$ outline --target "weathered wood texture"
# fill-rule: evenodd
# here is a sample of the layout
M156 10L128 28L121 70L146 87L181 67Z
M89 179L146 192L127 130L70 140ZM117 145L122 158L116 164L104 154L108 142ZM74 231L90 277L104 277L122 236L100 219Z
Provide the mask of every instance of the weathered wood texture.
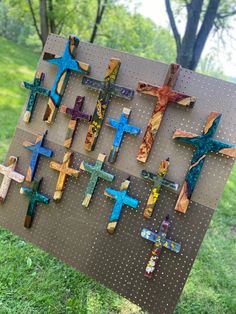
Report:
M1 165L0 163L0 174L2 174L4 176L0 187L0 204L3 203L6 197L12 180L18 182L18 183L22 183L24 181L25 177L21 174L15 171L17 164L18 158L14 156L10 156L7 166Z
M85 97L79 96L76 99L75 104L73 109L63 105L60 108L60 112L65 114L71 117L71 119L70 119L66 136L63 147L70 148L72 145L74 136L77 129L79 120L84 119L82 120L91 121L92 116L86 113L83 113L82 110Z
M80 166L80 169L84 171L89 172L91 175L90 179L87 186L84 199L82 203L83 206L88 207L89 204L95 189L98 181L100 178L107 181L112 182L115 176L111 174L102 170L102 168L106 158L106 155L102 154L99 154L95 164L93 165L87 163L83 161Z
M78 178L80 171L72 168L71 169L70 165L72 161L72 152L66 152L64 156L63 161L64 162L60 163L53 161L50 164L50 168L55 170L59 172L59 174L56 186L56 191L55 191L53 199L56 201L60 201L62 197L64 188L65 188L66 180L67 176L72 176L70 177Z
M120 191L115 190L111 188L106 188L104 194L106 196L111 198L115 200L115 204L112 210L112 213L109 219L109 222L107 226L107 230L109 234L113 234L116 228L122 212L122 209L124 205L129 206L133 208L137 208L139 204L138 200L128 195L128 189L130 184L130 180L128 179L121 183Z
M20 193L27 196L29 199L29 203L27 213L25 218L24 227L27 228L31 228L36 211L37 204L40 203L49 204L50 200L46 195L39 193L40 186L42 182L43 179L42 178L38 180L36 179L33 181L32 188L24 187L21 188Z
M151 241L154 242L153 248L151 254L151 256L147 264L144 275L149 279L153 277L155 269L157 263L160 258L161 252L163 247L168 249L176 253L180 253L181 246L180 244L168 239L167 238L167 234L169 230L170 226L169 217L168 215L162 223L159 231L154 231L154 232L150 230L145 228L141 230L141 235L143 238Z
M202 135L198 135L184 131L180 130L176 130L174 133L173 138L196 147L196 149L193 155L189 169L186 175L185 180L175 207L175 210L184 213L186 212L193 192L200 174L206 157L209 152L220 153L229 157L236 158L236 145L229 144L213 139L213 135L214 136L222 115L217 112L211 112L208 118L205 126L203 130Z
M137 160L144 163L147 161L150 152L155 139L157 133L161 125L162 120L165 112L169 103L175 103L187 107L192 107L196 99L195 97L186 95L185 94L174 91L173 88L178 77L180 69L180 65L176 64L171 64L166 75L165 81L163 86L156 86L143 82L138 83L137 91L141 93L153 96L157 98L157 101L147 127L140 147L137 156Z
M88 64L75 60L74 55L75 51L79 44L80 40L77 36L70 35L67 43L65 49L63 56L59 56L49 53L48 52L44 53L43 59L49 62L58 66L58 71L53 85L51 91L46 111L44 117L44 121L50 124L54 122L55 117L57 110L60 106L63 94L68 83L71 72L72 71L82 74L89 74L90 68Z
M110 163L114 163L116 160L120 149L124 134L127 133L134 135L138 135L139 134L141 130L140 128L133 125L128 124L129 117L132 111L128 108L124 108L120 117L119 121L116 120L111 118L108 118L106 125L116 129L116 133L114 139L113 144L108 160Z
M36 138L36 140L34 144L26 141L24 142L23 143L23 147L26 149L31 151L32 153L32 155L29 167L28 168L26 176L26 181L31 182L34 178L36 172L39 159L40 155L42 155L46 157L52 157L53 153L53 151L43 146L45 137L46 137L47 131L43 134L38 134Z
M91 88L96 90L100 90L100 91L94 112L89 127L84 146L86 150L90 151L94 150L105 116L107 108L111 100L112 95L130 100L133 98L134 92L133 90L128 88L117 85L115 83L119 70L121 63L120 59L111 58L108 65L105 76L103 81L96 80L88 77L83 77L82 84L86 85Z
M36 72L34 80L32 84L24 81L23 83L22 81L22 87L31 90L30 94L26 108L26 111L24 115L23 119L25 123L29 123L31 119L33 112L37 102L38 94L45 96L49 96L50 94L50 90L46 88L41 86L42 83L44 79L44 73L40 72Z
M176 191L178 190L179 185L176 183L169 180L165 179L165 177L168 171L169 165L169 159L165 159L167 160L162 160L160 164L156 175L145 170L143 170L141 174L143 178L152 181L153 185L144 212L144 217L148 219L152 216L156 202L157 202L160 192L162 186L164 186L171 190Z

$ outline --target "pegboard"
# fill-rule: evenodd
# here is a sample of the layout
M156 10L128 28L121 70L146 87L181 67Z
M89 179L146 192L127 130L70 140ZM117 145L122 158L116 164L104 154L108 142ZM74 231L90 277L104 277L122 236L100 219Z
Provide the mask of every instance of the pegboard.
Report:
M107 112L107 116L118 119L124 106L133 109L129 122L143 129L139 137L125 136L117 161L113 166L106 162L104 169L115 175L115 179L111 184L100 179L89 207L84 209L81 204L89 178L89 173L82 173L78 179L68 178L61 203L51 202L49 206L40 204L37 208L37 212L32 228L27 230L23 227L28 201L24 196L19 196L20 184L12 183L7 199L0 209L0 217L1 225L54 255L81 271L89 275L138 305L152 313L168 314L173 312L196 256L225 183L232 167L232 160L225 157L212 155L208 156L188 209L186 215L173 211L178 195L163 189L158 200L152 219L147 221L143 217L143 212L152 185L140 177L141 169L156 172L161 160L169 157L171 162L168 178L182 184L193 153L192 147L179 144L172 139L173 131L177 128L200 134L210 111L218 111L223 113L216 138L236 144L235 124L236 94L235 85L182 69L175 89L197 97L194 109L188 109L175 105L169 105L148 161L144 166L138 163L135 158L155 102L154 98L136 93L133 100L129 101L113 98ZM103 79L108 62L111 57L121 58L121 66L116 83L135 89L139 80L162 85L168 65L162 63L82 42L77 50L76 58L91 65L91 77ZM39 96L31 123L26 125L20 117L14 138L7 156L14 155L20 157L16 170L25 174L32 154L23 148L22 144L25 140L34 142L36 134L49 130L44 144L55 152L52 160L61 161L66 150L63 144L69 120L65 115L58 113L54 124L49 128L42 120L48 99ZM152 247L151 243L141 238L140 233L142 228L158 229L167 213L171 213L171 229L167 237L181 244L181 252L176 254L164 249L153 280L147 280L143 275ZM110 235L105 231L114 202L102 194L107 186L119 189L120 185L128 176L132 176L129 194L142 202L137 209L124 207L115 235ZM100 152L109 154L115 132L104 124L94 152L84 152L83 145L88 127L87 122L80 122L73 143L74 158L72 166L78 169L81 161L94 162ZM98 94L82 85L80 75L72 74L64 96L62 103L69 107L73 107L77 95L85 96L84 111L93 113ZM50 159L41 157L36 175L44 178L41 191L52 198L55 190L58 173L49 168ZM61 55L65 47L66 39L55 35L49 35L44 51ZM40 59L38 70L45 72L44 87L51 88L58 68Z

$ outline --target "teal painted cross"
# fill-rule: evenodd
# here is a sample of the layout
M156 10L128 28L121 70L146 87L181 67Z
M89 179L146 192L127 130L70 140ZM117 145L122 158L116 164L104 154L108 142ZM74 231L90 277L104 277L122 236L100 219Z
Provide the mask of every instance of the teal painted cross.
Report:
M38 203L49 204L50 200L47 196L40 193L39 192L40 186L42 182L42 178L38 180L36 178L33 182L32 188L24 187L21 188L20 193L27 196L29 199L29 203L27 213L25 218L24 227L29 228L33 225L32 224L36 211L36 207Z
M139 134L141 130L140 128L133 125L128 124L128 122L131 111L129 108L124 108L121 114L120 119L119 121L115 120L111 118L108 118L108 122L105 124L116 129L116 133L114 139L113 144L108 160L110 163L114 163L116 161L122 141L124 134L127 133L134 135L135 135Z
M82 203L83 206L88 207L89 204L95 189L97 183L99 179L100 178L109 182L113 181L114 177L115 176L103 170L102 169L104 161L105 163L106 155L102 154L99 154L96 163L93 165L87 163L83 161L80 166L81 170L89 172L91 175L89 182L86 189L85 196L85 197Z
M109 197L113 199L115 199L115 204L112 210L112 213L109 219L109 222L107 228L108 233L113 234L119 221L122 210L123 205L129 206L133 208L137 208L139 203L140 202L136 199L128 195L128 189L130 184L130 180L129 178L123 182L122 183L120 189L120 191L115 190L111 188L106 188L104 194L104 195Z
M33 83L29 83L24 81L22 83L22 87L31 90L31 91L27 105L25 114L24 115L23 119L25 123L29 123L35 107L37 100L38 93L39 94L45 96L49 96L50 94L50 90L46 88L41 86L42 81L43 83L44 77L44 73L40 72L36 72L35 77Z

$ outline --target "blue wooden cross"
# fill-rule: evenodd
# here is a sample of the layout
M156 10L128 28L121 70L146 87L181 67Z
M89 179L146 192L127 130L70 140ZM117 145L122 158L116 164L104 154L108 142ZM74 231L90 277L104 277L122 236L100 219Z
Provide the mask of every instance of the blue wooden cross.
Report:
M112 213L109 219L109 224L108 222L107 229L108 233L113 234L115 230L121 214L123 205L129 206L133 208L137 208L139 204L138 200L128 195L128 189L130 184L130 180L129 178L123 182L122 183L120 189L120 191L115 190L111 188L106 188L104 194L104 195L109 197L115 199L115 204L112 210Z
M28 168L26 177L26 181L31 182L34 178L36 172L39 159L40 155L42 155L48 157L52 157L53 153L53 151L48 148L43 147L43 144L47 131L43 134L38 134L36 138L35 144L28 142L27 141L23 142L23 147L27 149L28 150L32 151L32 156L29 167Z
M50 90L46 88L41 86L41 84L44 79L44 73L40 72L36 72L35 77L33 83L29 83L25 81L22 82L22 87L31 90L31 91L27 105L25 114L23 119L25 123L29 123L35 107L37 100L38 93L44 96L49 96L50 94Z
M114 163L116 161L117 157L122 141L123 137L125 133L129 133L135 135L139 134L141 130L140 128L133 125L128 124L129 116L131 112L132 111L128 108L124 108L121 114L120 119L119 121L115 120L111 118L108 118L108 122L105 124L107 125L116 129L117 129L114 139L113 144L108 160L110 163Z
M29 203L27 213L25 218L24 227L29 228L33 225L32 224L36 211L37 202L38 203L40 203L49 204L50 200L47 196L38 192L42 181L42 178L38 179L40 180L35 179L33 182L32 188L24 187L21 188L20 193L27 196L29 199Z
M80 40L77 36L70 35L68 40L66 46L64 53L61 57L51 53L46 52L43 57L43 59L49 62L58 66L58 71L53 85L51 90L50 97L48 102L46 111L44 116L44 120L48 123L53 123L56 113L57 109L60 105L66 87L70 77L71 71L77 72L83 74L89 74L90 69L89 65L76 60L73 56L79 44Z

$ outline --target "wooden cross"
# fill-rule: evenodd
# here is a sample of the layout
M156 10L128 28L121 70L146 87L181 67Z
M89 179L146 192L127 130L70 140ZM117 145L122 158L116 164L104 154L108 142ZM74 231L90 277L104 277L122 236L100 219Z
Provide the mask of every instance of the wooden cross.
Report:
M15 182L21 183L24 181L25 177L19 173L15 171L15 169L17 164L18 158L14 156L10 156L7 166L1 165L0 163L0 174L2 174L4 176L1 184L0 191L0 203L3 203L6 197L12 180L17 181Z
M43 83L44 77L44 73L40 72L36 72L34 80L32 84L24 81L23 83L22 81L22 87L31 90L31 91L27 105L25 114L24 115L23 120L25 123L29 123L35 107L37 100L38 93L39 94L46 96L49 96L50 94L50 90L46 88L41 86L42 81Z
M27 149L28 150L32 151L32 156L28 170L27 169L26 181L31 182L34 178L36 172L39 159L40 155L42 155L48 157L52 157L53 153L53 151L48 148L43 147L44 140L47 133L47 131L43 134L38 134L36 138L36 140L34 144L30 142L27 141L23 142L23 147Z
M95 189L97 183L99 179L100 178L107 181L112 182L115 176L103 170L102 169L104 161L105 163L106 155L100 153L94 165L89 164L83 161L80 166L81 170L89 172L91 175L89 182L86 189L85 196L85 197L82 203L83 206L88 207L89 204Z
M104 194L106 196L111 198L115 200L115 204L112 210L112 213L109 219L109 224L108 222L107 229L108 233L113 234L116 228L122 212L122 209L123 205L129 206L133 208L137 208L139 204L138 200L128 195L128 190L130 183L130 178L129 178L121 183L120 191L115 190L111 188L106 188Z
M196 98L192 96L188 96L182 93L177 92L172 89L174 86L178 76L179 75L180 65L176 64L170 64L169 68L165 78L164 85L160 87L156 86L143 82L138 83L137 91L142 93L156 97L157 101L147 127L140 147L137 156L137 160L144 163L147 161L148 156L150 152L155 139L156 134L159 129L165 112L169 103L176 103L183 106L188 107L192 107L196 99Z
M211 112L208 118L202 133L202 135L198 135L184 131L180 130L176 130L174 133L173 138L188 144L192 144L196 149L193 155L190 166L188 171L178 199L176 204L175 209L180 212L185 213L187 209L193 192L195 187L206 157L209 152L220 153L227 156L231 157L236 158L236 146L229 144L213 139L215 133L219 123L222 115L217 112Z
M133 90L128 88L117 85L115 83L119 70L121 64L120 60L115 58L111 58L109 62L108 67L106 71L105 77L103 81L101 81L91 78L85 76L82 80L82 84L87 85L91 88L96 90L100 90L100 91L94 112L89 127L84 146L86 150L90 151L94 150L101 128L104 120L106 111L111 100L111 96L115 96L130 100L133 98L134 92Z
M63 192L65 185L67 176L71 176L77 178L78 178L80 171L72 168L70 168L72 153L73 152L66 152L63 159L63 163L59 163L52 161L50 164L50 168L55 170L58 171L59 171L59 175L56 186L56 191L55 191L53 199L56 201L59 201L62 197Z
M50 97L48 102L46 111L44 117L44 121L50 124L54 121L57 109L60 106L63 94L68 83L71 72L72 71L83 74L89 74L90 69L89 65L76 60L75 61L74 55L77 47L78 47L80 40L77 36L70 35L65 48L63 56L58 56L54 54L48 52L44 53L43 59L49 62L58 66L58 71L53 85L51 90Z
M89 121L91 121L92 116L88 114L82 112L82 109L85 97L78 96L76 99L75 104L73 109L69 108L64 105L61 106L60 111L61 112L70 116L71 118L69 122L68 128L65 141L63 146L67 148L70 148L72 144L75 133L78 125L78 121L81 119Z
M153 185L147 203L146 207L144 211L144 217L148 219L152 216L156 202L157 202L161 188L163 185L171 190L176 191L178 190L179 186L178 184L166 179L165 178L166 175L168 171L169 165L169 158L161 161L157 174L154 174L143 169L141 174L143 178L152 181Z
M110 163L114 163L116 161L117 157L122 141L124 134L127 133L131 134L136 135L140 133L141 129L135 126L128 124L129 116L131 112L132 111L128 108L124 108L119 121L115 120L111 118L108 118L108 123L107 121L106 125L114 128L117 130L114 139L113 144L108 160Z
M160 258L160 255L163 247L168 249L176 253L179 253L182 245L171 240L167 239L167 234L169 230L170 226L169 217L168 215L162 223L159 231L154 232L148 229L144 228L141 232L141 236L145 239L152 241L154 244L149 261L148 261L144 275L150 280L153 276L156 264Z
M27 213L25 219L24 226L25 228L29 228L33 225L32 224L36 211L36 207L38 203L40 203L49 204L50 200L47 196L38 192L42 181L42 178L38 180L36 179L33 181L32 188L24 187L21 188L20 193L27 196L29 199L29 203Z

